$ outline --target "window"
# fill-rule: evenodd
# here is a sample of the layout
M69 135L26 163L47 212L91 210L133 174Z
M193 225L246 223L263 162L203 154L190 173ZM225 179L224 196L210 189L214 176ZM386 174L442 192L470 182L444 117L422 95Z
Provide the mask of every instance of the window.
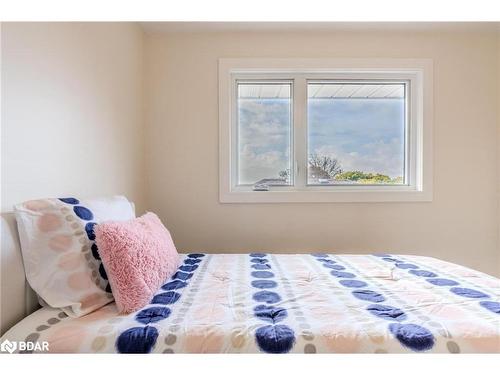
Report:
M277 185L291 185L289 174L292 167L291 158L292 112L292 82L272 82L253 82L237 81L238 94L237 109L238 113L237 120L237 141L238 145L237 154L237 180L239 186L253 186L258 184Z
M408 182L405 174L406 148L405 136L407 127L406 114L406 90L407 82L379 82L375 80L357 81L351 79L341 81L316 81L308 82L307 119L308 141L308 169L307 184L312 185L357 185L361 184L376 185L404 185Z
M353 60L321 59L300 60L290 59L220 59L219 66L220 165L220 202L355 202L378 201L427 201L432 199L432 111L432 63L427 60L406 60L402 59L380 60L359 59Z

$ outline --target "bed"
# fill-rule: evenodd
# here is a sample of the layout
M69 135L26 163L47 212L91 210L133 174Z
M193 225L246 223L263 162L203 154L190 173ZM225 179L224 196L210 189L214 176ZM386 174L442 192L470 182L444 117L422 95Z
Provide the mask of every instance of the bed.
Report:
M357 255L318 254L282 255L265 253L235 254L200 254L183 254L181 266L156 294L149 305L131 315L119 315L113 302L90 314L79 318L71 318L59 310L44 307L29 315L6 332L0 341L48 342L49 352L94 353L420 353L500 353L500 280L468 268L429 257L389 254ZM39 352L39 347L23 352Z

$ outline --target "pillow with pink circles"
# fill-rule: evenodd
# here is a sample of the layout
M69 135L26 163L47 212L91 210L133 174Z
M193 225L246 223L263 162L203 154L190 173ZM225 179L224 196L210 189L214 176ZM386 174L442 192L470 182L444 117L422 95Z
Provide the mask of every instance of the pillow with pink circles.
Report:
M74 317L85 315L113 301L113 296L105 268L101 260L95 238L94 228L99 222L113 220L129 220L135 218L134 207L123 195L103 198L85 199L70 197L32 200L16 205L14 209L18 228L26 277L31 287L38 295L41 305L61 309L68 315Z
M138 218L127 221L105 222L97 225L95 230L96 240L103 263L106 269L119 313L130 313L138 310L150 303L154 295L167 279L173 275L179 265L180 259L169 232L155 214L150 212Z

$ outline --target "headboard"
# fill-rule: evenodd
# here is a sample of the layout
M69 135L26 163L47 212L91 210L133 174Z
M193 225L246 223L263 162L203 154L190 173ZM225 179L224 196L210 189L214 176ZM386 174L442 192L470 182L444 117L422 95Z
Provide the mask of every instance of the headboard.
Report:
M28 315L40 307L37 298L36 293L31 289L26 280L15 217L13 212L1 213L1 240L0 263L0 336L4 333L11 327Z

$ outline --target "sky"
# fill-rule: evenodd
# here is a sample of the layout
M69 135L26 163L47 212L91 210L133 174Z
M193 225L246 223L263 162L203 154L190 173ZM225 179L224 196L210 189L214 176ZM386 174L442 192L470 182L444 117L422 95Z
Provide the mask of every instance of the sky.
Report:
M404 175L404 99L316 99L310 98L309 102L308 115L308 152L332 157L338 159L344 171L358 170L368 172L385 174L393 178ZM290 99L239 99L239 184L252 184L263 178L277 178L279 171L290 168Z

